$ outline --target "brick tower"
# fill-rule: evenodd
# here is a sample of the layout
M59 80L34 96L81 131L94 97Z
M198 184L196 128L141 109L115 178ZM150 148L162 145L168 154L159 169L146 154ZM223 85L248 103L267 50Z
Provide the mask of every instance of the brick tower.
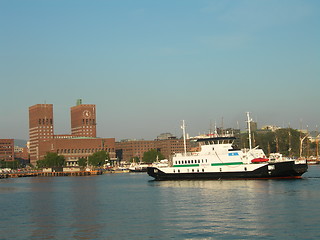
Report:
M54 138L53 119L53 104L37 104L29 107L29 129L30 151L30 163L35 165L37 160L40 160L39 147L40 142L48 141Z
M82 104L82 100L78 100L76 106L71 107L71 135L79 137L96 137L96 114L95 105L91 104Z

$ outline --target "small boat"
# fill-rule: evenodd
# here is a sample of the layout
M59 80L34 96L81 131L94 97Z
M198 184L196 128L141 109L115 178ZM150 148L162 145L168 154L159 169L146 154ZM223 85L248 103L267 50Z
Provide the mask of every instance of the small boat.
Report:
M251 141L249 150L243 150L235 148L233 143L236 138L232 136L221 136L215 135L214 137L200 138L196 140L200 146L200 152L186 152L186 147L184 153L177 153L172 158L172 166L163 168L155 167L147 167L147 174L157 180L195 180L240 179L267 179L290 178L300 178L308 170L308 165L306 160L298 160L283 158L275 160L271 160L266 157L262 149L255 148L251 148ZM250 134L250 119L248 114L248 129ZM183 121L184 138L185 139L184 121ZM249 134L249 140L251 139Z
M130 165L129 170L131 172L147 172L147 166L148 168L149 164L138 163L134 163Z

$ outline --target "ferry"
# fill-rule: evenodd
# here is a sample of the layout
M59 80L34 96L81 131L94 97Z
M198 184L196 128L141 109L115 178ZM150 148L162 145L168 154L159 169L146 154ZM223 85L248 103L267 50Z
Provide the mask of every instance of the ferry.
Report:
M184 153L177 153L172 158L172 166L168 167L147 167L147 174L157 180L209 180L232 179L263 179L300 178L308 170L308 165L306 160L298 160L286 158L267 158L262 149L251 147L250 119L248 114L249 146L249 150L242 150L235 147L234 142L236 138L232 136L220 136L216 135L213 137L200 138L196 140L199 144L201 150L197 152L186 152L186 146ZM184 140L185 142L185 127L183 121Z

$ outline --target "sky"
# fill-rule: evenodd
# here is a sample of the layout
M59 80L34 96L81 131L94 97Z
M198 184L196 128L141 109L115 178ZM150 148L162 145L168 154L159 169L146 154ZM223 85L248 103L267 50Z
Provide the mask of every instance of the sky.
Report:
M70 134L70 107L75 105L78 98L85 104L96 104L98 137L122 139L153 139L162 133L169 132L180 137L182 119L186 122L187 132L192 136L208 132L212 125L245 129L246 112L250 112L253 120L258 122L258 127L265 125L275 125L285 127L316 129L320 124L319 100L320 96L320 0L164 0L158 1L137 0L0 0L0 138L28 139L28 108L34 104L47 103L54 105L54 134Z

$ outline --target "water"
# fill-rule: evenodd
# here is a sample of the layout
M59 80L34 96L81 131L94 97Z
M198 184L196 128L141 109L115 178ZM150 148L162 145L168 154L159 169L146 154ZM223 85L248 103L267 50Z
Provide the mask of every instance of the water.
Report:
M310 166L309 172L300 180L267 180L205 181L170 181L160 182L152 181L150 177L143 173L108 174L100 176L76 177L48 177L5 179L0 179L0 202L1 210L0 239L320 239L320 227L318 226L320 219L320 166Z

